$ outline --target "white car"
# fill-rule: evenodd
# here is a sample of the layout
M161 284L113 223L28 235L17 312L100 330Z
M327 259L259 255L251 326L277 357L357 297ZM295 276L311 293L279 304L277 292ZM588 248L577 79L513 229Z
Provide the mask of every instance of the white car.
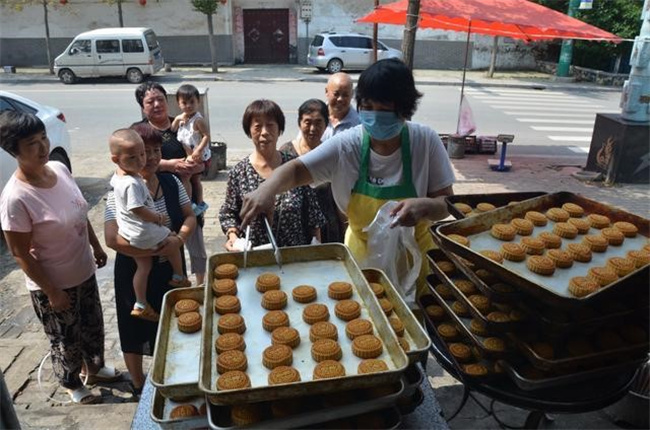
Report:
M20 111L33 113L43 121L50 143L50 160L56 160L64 163L71 171L70 154L70 139L64 114L58 109L40 104L24 97L8 92L0 91L0 111L9 110ZM0 193L16 168L16 162L14 158L5 151L0 148Z
M364 70L372 64L373 43L370 36L354 33L322 33L315 36L310 45L308 53L308 64L317 68L322 71L326 71L330 73L337 73L344 69L351 70ZM401 51L389 47L380 41L377 41L377 60L393 58L403 60L403 56Z

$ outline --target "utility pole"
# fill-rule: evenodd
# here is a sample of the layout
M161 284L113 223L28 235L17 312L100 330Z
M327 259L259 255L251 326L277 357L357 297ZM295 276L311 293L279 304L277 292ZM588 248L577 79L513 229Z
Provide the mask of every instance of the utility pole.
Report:
M572 56L573 40L569 39L565 39L562 43L560 55L559 60L557 67L556 76L561 78L565 78L569 76L570 67L572 60ZM567 15L571 17L575 16L577 11L580 4L580 0L570 0Z
M404 57L404 62L411 70L413 67L413 63L415 40L419 17L420 4L420 0L408 0L407 17L403 35L402 50Z
M374 22L373 27L373 31L372 44L373 48L372 57L372 62L373 64L377 61L378 55L377 57L377 52L378 28L378 24ZM379 5L379 0L374 0L374 8L376 9Z

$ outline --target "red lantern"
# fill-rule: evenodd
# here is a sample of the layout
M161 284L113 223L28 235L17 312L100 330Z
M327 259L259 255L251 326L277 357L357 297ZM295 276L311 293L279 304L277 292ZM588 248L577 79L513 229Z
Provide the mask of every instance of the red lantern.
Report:
M142 6L145 6L146 4L146 0L139 0L139 4Z

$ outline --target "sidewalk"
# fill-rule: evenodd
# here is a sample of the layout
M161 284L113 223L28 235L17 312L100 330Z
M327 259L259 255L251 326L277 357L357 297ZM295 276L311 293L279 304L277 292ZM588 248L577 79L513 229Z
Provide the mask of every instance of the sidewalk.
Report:
M34 314L23 280L23 275L7 252L0 254L0 277L3 286L0 290L0 368L3 372L23 428L103 428L128 429L137 406L126 382L91 387L94 392L103 396L104 404L94 406L80 406L65 404L68 399L64 392L53 382L50 362L46 360L42 371L43 389L38 384L39 365L48 351L48 343ZM647 185L625 185L606 187L599 183L582 183L569 175L578 168L558 165L557 160L520 157L512 157L513 170L507 173L493 172L487 168L487 155L469 155L463 159L453 161L458 181L454 188L456 194L525 191L570 191L647 217L650 208ZM125 372L125 368L121 355L116 324L112 272L114 253L110 252L108 266L97 272L104 311L107 362ZM205 199L210 203L204 230L208 255L223 251L224 237L218 223L218 211L225 194L227 172L223 171L213 180L204 182ZM428 368L429 380L444 411L449 414L458 406L462 395L462 386L447 374L430 358ZM618 428L604 410L590 413L556 416L555 428ZM499 428L496 422L471 400L459 415L450 424L450 428ZM525 418L525 411L505 405L498 405L499 418L512 425L520 425ZM102 230L104 202L100 201L90 212L89 218L103 244ZM230 158L227 165L232 166L239 160ZM57 401L47 401L49 395Z
M201 81L279 82L284 81L326 82L330 75L305 65L240 65L219 67L218 73L212 73L210 67L174 67L171 72L160 71L151 78L162 83ZM466 72L466 86L501 87L539 89L603 91L620 92L621 88L604 86L586 82L554 82L553 76L535 71L495 71L493 78L488 78L485 71L471 71ZM415 69L414 74L417 85L460 86L462 81L462 70L449 70ZM47 68L17 68L16 74L0 73L0 85L22 82L37 83L59 83L58 77L49 74ZM351 72L354 82L358 77L360 72ZM124 79L110 78L120 83L127 83ZM94 82L90 79L84 82Z

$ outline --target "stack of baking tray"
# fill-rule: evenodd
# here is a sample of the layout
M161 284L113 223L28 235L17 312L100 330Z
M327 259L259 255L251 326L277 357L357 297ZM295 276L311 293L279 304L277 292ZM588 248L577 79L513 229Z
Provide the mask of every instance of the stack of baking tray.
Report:
M562 192L527 199L484 213L436 226L431 230L441 249L429 251L428 257L433 273L428 280L430 291L419 298L430 334L446 349L453 342L464 342L472 348L473 356L469 362L482 364L487 371L481 378L511 378L522 390L535 390L591 380L633 370L647 359L649 347L648 336L648 265L642 265L626 275L584 297L574 297L568 290L569 278L587 275L588 268L605 265L610 256L624 257L628 251L647 249L650 224L648 220L569 193ZM585 211L583 218L592 213L608 217L611 223L622 221L633 224L638 230L637 237L626 237L622 245L610 245L605 253L594 253L590 263L576 263L568 269L556 268L553 276L543 276L527 271L525 262L517 263L506 260L500 263L479 252L487 250L498 251L502 242L490 236L490 228L497 223L508 224L513 218L523 218L528 211L545 212L566 203L579 204ZM440 325L447 323L457 329L459 338L450 340L443 337L448 330L440 330ZM553 229L554 222L549 221L546 227L535 227L531 237ZM466 372L467 362L455 362L464 377L478 377ZM469 239L469 246L461 245L452 235L460 235ZM564 249L568 243L580 243L582 235L574 239L562 239ZM586 234L596 235L601 233L592 226ZM480 198L487 202L491 197L487 195ZM447 351L452 358L459 360L451 351ZM522 239L518 234L514 242Z
M417 364L425 360L430 341L383 272L373 269L361 271L344 245L327 245L281 248L282 269L278 268L272 250L248 252L246 268L242 252L211 255L208 264L207 288L176 290L165 295L151 378L156 388L151 416L164 428L184 428L202 419L205 425L206 417L170 418L170 409L180 404L193 404L200 413L207 413L207 423L214 429L233 427L233 408L248 408L256 418L246 428L287 428L320 425L332 417L345 418L355 425L392 428L399 424L402 413L406 413L419 402L417 394L423 375ZM245 319L246 329L243 335L248 366L246 371L252 387L232 390L218 390L215 342L219 335L217 327L219 316L213 308L215 296L211 286L215 280L214 269L225 262L238 265L237 296L241 304L240 315ZM262 328L262 318L267 311L261 306L262 294L255 288L256 279L263 273L274 273L281 278L281 288L288 296L287 306L283 309L289 317L290 326L299 331L301 342L293 351L293 366L300 374L301 382L279 385L268 385L269 371L262 363L262 351L271 344L271 334ZM330 312L329 321L337 327L339 343L343 352L340 362L345 368L345 377L314 380L312 374L316 363L310 354L309 325L303 321L302 312L305 306L292 299L292 289L300 285L312 285L318 293L314 303L326 304ZM353 299L361 305L361 317L371 321L374 333L382 341L383 351L379 357L388 365L388 371L357 375L357 366L362 361L351 352L351 342L345 334L345 322L334 315L335 300L328 297L328 285L336 281L349 282L353 287ZM203 318L201 331L190 335L177 331L174 304L182 298L191 298L201 302L200 312ZM399 318L406 329L399 338L391 326L389 318ZM369 285L369 281L383 285L383 297L376 297ZM379 299L387 300L392 304L393 312L382 311ZM373 416L382 418L381 423L363 414L380 410Z
M487 204L495 208L516 204L522 201L548 194L549 193L532 191L532 192L497 193L489 194L476 194L456 195L448 196L445 199L449 213L457 219L461 219L479 214L485 211L484 206Z

